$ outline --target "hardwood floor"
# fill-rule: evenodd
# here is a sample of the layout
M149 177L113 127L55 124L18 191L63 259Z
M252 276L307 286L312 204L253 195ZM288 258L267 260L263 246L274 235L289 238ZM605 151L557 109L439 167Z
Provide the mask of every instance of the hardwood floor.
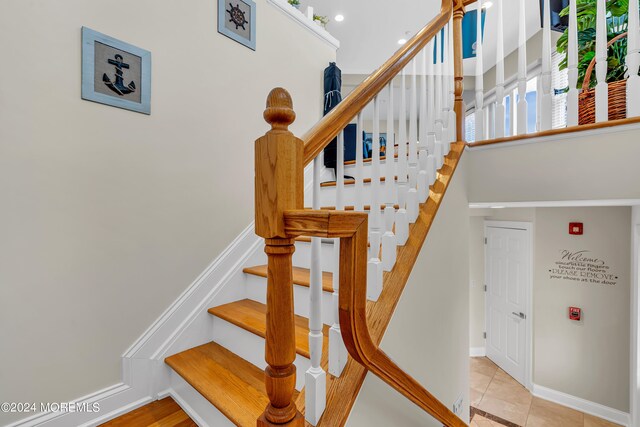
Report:
M133 411L123 415L99 426L100 427L197 427L197 425L170 396L166 398L152 402Z

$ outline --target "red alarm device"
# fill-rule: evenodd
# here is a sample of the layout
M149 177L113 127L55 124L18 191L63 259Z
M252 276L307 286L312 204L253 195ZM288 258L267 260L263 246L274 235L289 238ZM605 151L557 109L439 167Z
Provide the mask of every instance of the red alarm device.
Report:
M575 222L573 222L569 224L569 234L572 235L583 235L584 230L583 223Z
M569 307L569 318L570 320L579 321L581 320L581 308L575 307Z

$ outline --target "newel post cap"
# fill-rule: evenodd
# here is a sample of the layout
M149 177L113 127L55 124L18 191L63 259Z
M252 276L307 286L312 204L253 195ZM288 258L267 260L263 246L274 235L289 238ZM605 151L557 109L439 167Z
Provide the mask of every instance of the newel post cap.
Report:
M283 88L278 87L273 89L268 95L266 103L266 108L263 115L265 120L272 126L272 130L287 130L289 125L295 121L296 115L293 109L293 102L291 96L288 91Z

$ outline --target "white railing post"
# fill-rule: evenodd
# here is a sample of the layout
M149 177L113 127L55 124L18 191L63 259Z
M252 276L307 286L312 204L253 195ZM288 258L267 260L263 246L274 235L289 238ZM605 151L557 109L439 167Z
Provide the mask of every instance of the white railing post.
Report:
M598 0L597 14L596 19L596 76L598 83L596 86L596 123L601 122L606 122L609 118L609 86L607 83L607 5L605 0Z
M436 138L434 155L436 162L436 169L440 169L443 164L444 149L443 148L443 133L442 102L443 104L442 95L442 82L443 78L442 73L442 33L438 32L434 38L436 46L435 75L435 134Z
M362 212L364 211L364 177L363 168L364 170L363 161L363 123L362 112L357 115L356 128L355 167L354 179L355 177L355 200L354 207L355 211Z
M475 99L476 103L475 108L475 141L481 141L486 139L485 129L484 125L485 121L484 112L484 83L483 68L482 15L482 0L478 0L477 18L476 49L475 86Z
M310 282L309 339L310 361L311 365L305 374L305 386L306 390L305 401L306 407L305 418L310 424L315 426L324 412L326 405L326 374L321 365L321 361L323 346L322 295L321 244L321 238L312 238L311 247ZM321 168L320 155L313 160L313 210L320 210L320 192Z
M630 0L628 16L628 39L626 63L628 68L628 72L629 76L627 82L626 94L627 110L627 117L631 117L640 116L640 77L638 73L640 66L640 14L638 1Z
M348 358L348 353L341 334L339 319L339 276L340 254L340 239L334 239L333 258L333 280L332 282L334 291L332 297L334 317L334 322L329 331L329 374L336 376L340 376ZM344 134L342 131L338 134L336 150L336 210L344 210Z
M450 122L450 114L451 106L449 103L449 86L450 82L449 77L449 63L453 61L449 56L449 33L446 25L443 29L443 42L442 51L443 55L441 68L442 74L442 111L441 113L443 125L441 141L442 145L442 155L444 156L448 154L451 146L450 141L450 127L456 125Z
M504 99L505 95L504 82L504 32L503 9L503 0L497 0L497 16L498 20L497 27L497 36L496 89L496 101L495 124L495 138L501 138L505 136L505 112Z
M577 8L575 0L569 3L570 9L568 32L567 62L568 70L569 91L567 95L567 127L577 126L579 122L579 91L577 87L578 81L578 42L577 35L578 31L577 16Z
M608 58L607 60L607 39L606 0L597 0L596 35L596 75L597 79L596 92L596 105L595 122L601 122L608 121L608 85L606 82Z
M528 108L526 99L527 79L527 52L526 45L527 41L526 34L526 17L525 0L519 0L519 37L518 60L518 95L517 112L518 116L517 131L517 135L527 134L527 118Z
M408 190L407 171L407 164L406 105L406 71L403 69L401 73L400 98L399 115L399 126L397 174L397 178L398 200L399 208L396 214L396 236L399 245L404 245L408 239L409 225L406 206Z
M428 152L427 161L427 182L429 187L435 183L437 173L435 152L436 148L436 140L435 125L436 115L435 106L436 98L435 94L436 90L435 84L434 65L434 59L435 39L432 39L427 46L428 59L427 64L427 88L428 92L427 103L427 137L426 144ZM427 195L429 195L429 188L427 188Z
M415 222L418 216L419 207L418 203L417 182L418 169L417 160L417 133L418 129L417 116L417 75L416 61L415 58L412 62L411 90L410 103L410 118L409 135L408 158L409 165L408 169L409 181L409 189L407 199L407 210L410 223Z
M393 161L394 151L394 111L393 80L388 84L388 90L389 96L387 104L387 122L386 126L387 138L385 172L385 182L383 186L385 203L384 216L385 231L382 237L382 262L384 271L391 271L396 262L397 250L397 241L393 229L395 213L395 196L394 192L395 188L395 173L394 168L395 162Z
M380 179L380 148L379 97L375 96L373 103L373 122L371 176L371 198L369 216L369 242L370 244L367 279L367 297L371 300L377 300L382 290L382 280L383 272L382 263L380 259L381 241L382 236L381 227ZM393 161L393 157L387 157L387 161Z
M429 45L422 50L421 61L422 63L420 93L420 127L418 153L418 162L419 166L418 179L418 199L419 203L423 203L427 200L429 193L429 189L427 169L427 135L428 131L427 116L427 63L427 53Z
M455 67L454 63L455 53L454 51L453 16L448 25L448 37L449 41L448 46L448 55L450 59L448 63L449 65L449 95L448 100L450 108L449 109L449 146L449 151L451 147L451 143L457 142L458 138L457 131L457 116L455 110Z
M542 70L540 78L540 83L541 92L538 103L539 105L539 115L540 131L550 130L552 126L552 99L551 52L551 17L550 0L544 0L544 23L543 34L542 57Z

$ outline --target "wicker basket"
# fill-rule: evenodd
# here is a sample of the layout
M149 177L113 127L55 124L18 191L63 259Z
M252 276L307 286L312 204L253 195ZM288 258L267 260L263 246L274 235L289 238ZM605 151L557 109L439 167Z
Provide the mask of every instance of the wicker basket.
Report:
M595 123L595 113L596 107L595 92L595 88L591 89L589 87L591 77L596 61L595 57L591 62L586 72L581 93L579 95L579 125ZM614 82L608 84L608 120L614 120L626 118L626 87L627 79ZM608 43L607 48L617 41L627 36L626 32L615 37Z

